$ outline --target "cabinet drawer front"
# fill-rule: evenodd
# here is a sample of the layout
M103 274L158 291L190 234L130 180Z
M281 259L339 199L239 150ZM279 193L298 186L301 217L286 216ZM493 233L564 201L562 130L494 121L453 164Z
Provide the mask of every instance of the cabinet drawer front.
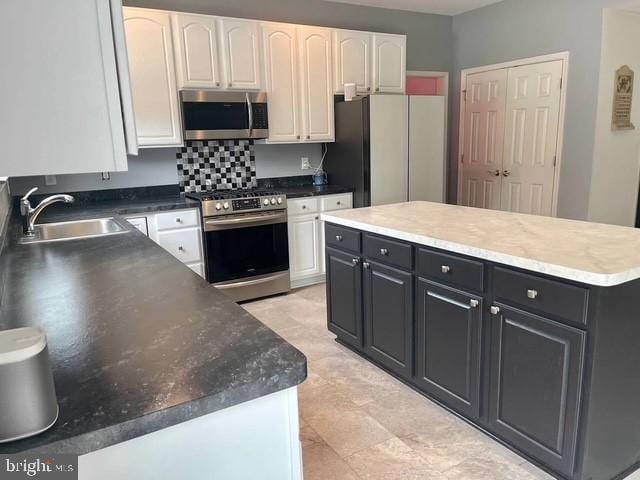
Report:
M187 230L180 230L161 232L157 235L158 244L174 256L184 263L201 262L202 258L200 246L200 240L201 234L200 229L195 228Z
M361 232L330 224L325 224L325 240L326 244L342 249L346 249L358 253L361 251Z
M190 227L194 227L199 225L199 215L197 209L190 209L158 214L156 216L156 223L158 231Z
M502 268L496 267L494 271L493 282L495 297L507 303L514 303L527 309L562 318L571 321L586 324L586 312L588 296L587 289L568 284Z
M320 198L322 212L323 211L328 211L344 209L348 209L352 208L352 194L345 194L343 195L334 195Z
M366 257L379 260L386 263L394 265L407 270L411 270L413 263L413 251L411 245L383 238L368 234L364 234L364 239L363 252Z
M418 274L434 278L445 283L467 289L471 289L477 291L483 291L484 285L484 263L467 259L452 255L445 254L419 248L417 256L417 268Z
M319 202L318 198L311 197L307 198L287 200L288 214L292 215L311 213L319 212Z

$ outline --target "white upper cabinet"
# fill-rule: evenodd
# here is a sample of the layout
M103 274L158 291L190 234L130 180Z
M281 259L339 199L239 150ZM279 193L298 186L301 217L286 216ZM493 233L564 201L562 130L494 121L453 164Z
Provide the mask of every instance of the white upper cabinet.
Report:
M262 39L264 50L265 71L266 75L265 82L268 100L269 142L295 142L301 139L300 126L298 74L297 47L297 30L294 25L262 24Z
M334 141L334 107L332 77L332 37L330 29L302 26L298 28L299 38L299 58L301 86L301 109L303 140L308 141Z
M0 56L2 64L2 78L0 92L0 128L2 132L2 153L0 157L0 176L64 174L127 170L127 160L122 105L128 103L127 91L119 86L118 69L122 75L121 81L127 78L126 63L118 67L116 59L127 58L118 54L123 25L118 16L110 17L110 0L67 0L61 9L60 3L37 0L2 0L0 8ZM120 2L112 0L112 7L120 9Z
M406 36L402 35L395 35L379 34L373 34L373 87L375 92L398 93L405 93L406 73Z
M371 91L371 59L372 39L370 34L366 32L342 30L334 30L334 85L336 93L343 93L345 83L355 83L357 91L366 93Z
M258 22L224 18L220 22L221 38L225 76L225 85L226 89L257 90L261 89L261 66L259 48L259 31Z
M127 44L137 130L138 134L138 142L140 146L173 146L182 144L182 139L172 42L170 15L164 12L126 7L124 11L124 20Z
M221 88L220 66L218 50L217 20L215 17L200 15L190 15L181 13L171 15L172 22L176 62L177 78L179 88Z

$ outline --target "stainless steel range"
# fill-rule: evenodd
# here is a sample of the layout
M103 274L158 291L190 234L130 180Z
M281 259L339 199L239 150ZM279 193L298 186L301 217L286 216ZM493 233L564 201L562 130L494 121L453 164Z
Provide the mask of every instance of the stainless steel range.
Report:
M286 195L270 190L253 189L194 193L186 193L187 197L198 200L201 204L206 272L207 280L226 293L236 301L246 300L290 291Z

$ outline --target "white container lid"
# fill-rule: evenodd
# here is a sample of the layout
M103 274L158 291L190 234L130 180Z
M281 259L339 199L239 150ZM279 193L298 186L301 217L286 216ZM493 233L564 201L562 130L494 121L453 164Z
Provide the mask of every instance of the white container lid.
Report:
M32 327L26 327L9 330L0 331L0 365L18 362L34 357L42 351L47 345L46 335L40 328Z

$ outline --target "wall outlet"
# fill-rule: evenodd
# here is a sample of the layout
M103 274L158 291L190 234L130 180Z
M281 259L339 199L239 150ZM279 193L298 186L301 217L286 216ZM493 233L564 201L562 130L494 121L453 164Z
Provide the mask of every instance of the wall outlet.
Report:
M303 170L307 170L311 169L311 166L308 157L301 157L301 169Z
M57 180L56 175L45 175L44 179L45 181L45 185L52 186L57 184Z
M110 172L102 172L101 174L101 178L103 181L107 181L111 179Z

